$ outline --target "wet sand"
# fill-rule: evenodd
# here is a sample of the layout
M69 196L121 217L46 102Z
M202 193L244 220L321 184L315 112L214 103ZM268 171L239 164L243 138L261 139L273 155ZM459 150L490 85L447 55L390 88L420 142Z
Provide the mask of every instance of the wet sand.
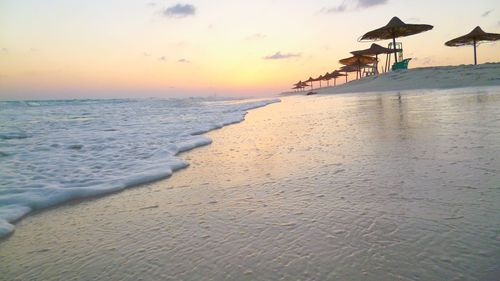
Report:
M493 90L396 93L305 97L287 97L280 103L250 111L245 122L211 132L212 144L181 155L191 165L166 180L134 188L109 196L52 209L27 217L17 224L15 234L0 243L0 279L7 280L423 280L493 280L500 275L500 209L500 89Z

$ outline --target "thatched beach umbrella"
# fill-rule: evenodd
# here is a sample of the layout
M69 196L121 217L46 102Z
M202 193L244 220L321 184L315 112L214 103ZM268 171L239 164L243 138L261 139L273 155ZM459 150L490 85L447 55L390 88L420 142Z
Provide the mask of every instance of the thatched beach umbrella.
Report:
M309 78L309 79L303 82L310 83L312 83L310 85L311 87L311 91L313 88L313 83L312 82L316 81L314 78L310 77Z
M302 81L297 82L299 83L293 84L294 87L291 89L299 89L302 83Z
M307 84L307 83L299 81L300 82L293 85L295 86L291 89L302 90L310 85Z
M378 62L378 55L381 54L387 54L396 53L402 50L400 49L396 49L396 50L388 48L386 48L377 44L373 43L370 47L371 48L361 50L353 51L350 53L356 56L356 55L365 56L375 56L375 57ZM378 74L378 65L376 71Z
M366 66L366 65L374 63L376 60L376 58L368 56L356 55L351 57L339 60L339 64L340 63L346 66L352 66L357 67L357 70L359 74L360 77L361 75L361 70L362 66Z
M353 51L350 53L354 55L369 56L377 56L380 54L390 54L392 53L401 51L400 49L396 49L396 50L388 48L386 48L377 44L373 43L370 47L371 48L361 50Z
M324 78L323 75L318 76L320 77L315 78L315 81L319 81L320 86L318 87L321 88L322 86L321 81L325 79Z
M331 73L330 74L329 76L334 79L334 86L336 86L336 80L338 77L345 76L346 78L346 83L347 81L347 72L346 74L342 74L338 71L336 70Z
M363 35L360 39L360 41L370 41L385 40L392 39L393 43L395 62L397 62L397 57L396 38L409 36L430 30L434 27L432 25L422 24L407 24L402 21L397 17L393 17L387 25L383 27L373 30Z
M293 84L294 87L292 89L298 90L302 90L304 88L303 83L302 81L297 82L299 83Z
M451 47L455 47L469 45L474 45L474 64L477 65L477 45L480 43L490 41L490 42L500 40L500 34L492 33L487 33L482 30L478 25L476 28L469 33L463 36L456 38L445 43L445 45Z
M358 70L358 68L357 67L352 65L347 65L349 66L344 66L339 69L340 72L345 72L346 82L347 84L348 78L348 73L351 72L357 72Z
M323 81L324 79L327 83L327 87L329 87L329 81L334 77L331 77L331 74L327 72L326 72L324 76L323 74Z

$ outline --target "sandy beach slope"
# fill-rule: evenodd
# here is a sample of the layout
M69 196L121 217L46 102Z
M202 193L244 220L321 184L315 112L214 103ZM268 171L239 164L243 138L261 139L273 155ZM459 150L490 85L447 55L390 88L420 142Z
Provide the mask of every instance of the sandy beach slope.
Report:
M114 195L48 210L26 218L16 225L16 234L0 243L0 279L7 280L492 280L499 276L500 242L500 87L441 91L394 92L366 94L285 97L281 103L250 111L245 122L208 133L214 141L211 145L181 155L191 165L166 180L128 190Z
M426 89L445 89L469 87L500 86L500 63L485 63L487 64L473 65L445 66L416 68L407 70L394 71L374 76L367 77L344 84L344 77L337 78L337 82L341 85L334 87L325 87L313 90L318 93L329 93L333 94L344 93L354 93L380 91L396 91ZM283 95L294 95L298 92L285 92ZM318 87L320 82L314 82L313 87ZM307 87L306 92L312 90ZM327 83L323 81L323 87Z

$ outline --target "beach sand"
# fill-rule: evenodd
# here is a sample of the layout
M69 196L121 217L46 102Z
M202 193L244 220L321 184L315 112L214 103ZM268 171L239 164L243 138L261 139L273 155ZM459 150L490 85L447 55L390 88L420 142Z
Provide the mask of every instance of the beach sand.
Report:
M500 275L500 211L500 89L425 91L377 94L285 97L281 103L250 111L244 122L207 133L213 144L180 155L191 165L166 180L130 189L113 195L50 209L30 216L17 223L15 234L0 243L0 279L7 280L492 280Z

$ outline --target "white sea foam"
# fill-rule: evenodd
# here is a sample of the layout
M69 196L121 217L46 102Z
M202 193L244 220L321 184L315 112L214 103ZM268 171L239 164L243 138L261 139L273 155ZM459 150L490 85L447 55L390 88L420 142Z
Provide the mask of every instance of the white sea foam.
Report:
M12 223L34 210L50 207L70 200L101 195L122 190L129 187L169 177L176 170L186 167L189 164L175 155L182 152L211 143L211 139L200 135L211 130L242 121L247 110L264 106L280 100L213 100L191 98L185 99L151 100L82 100L60 101L0 102L0 238L14 231Z

